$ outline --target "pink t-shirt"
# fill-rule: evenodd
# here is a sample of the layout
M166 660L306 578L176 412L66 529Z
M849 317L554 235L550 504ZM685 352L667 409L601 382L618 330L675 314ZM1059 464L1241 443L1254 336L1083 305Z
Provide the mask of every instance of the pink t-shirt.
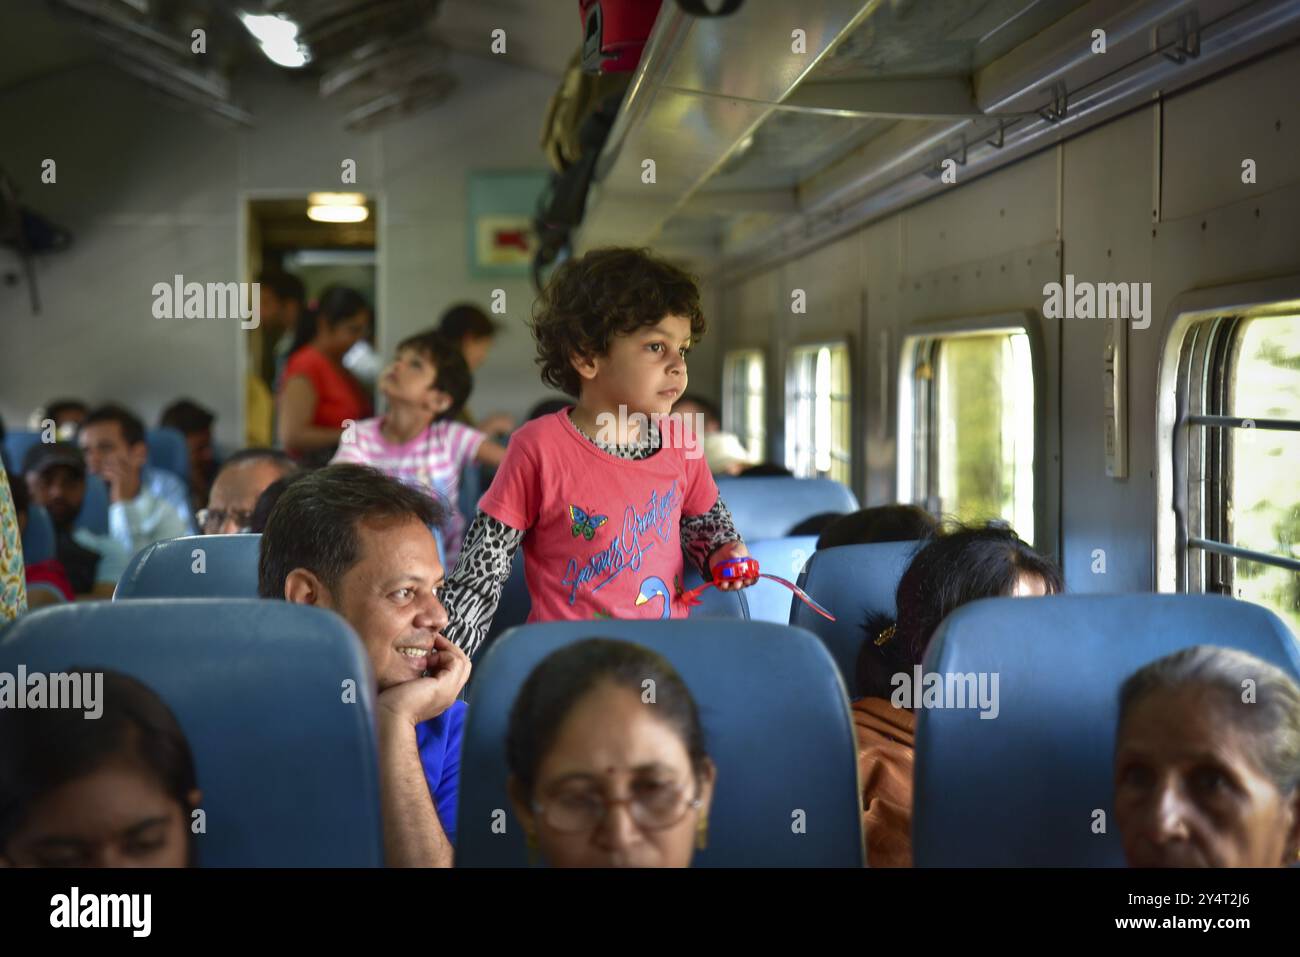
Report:
M400 481L434 492L447 508L447 519L442 528L444 552L443 563L449 574L454 566L463 542L464 520L458 508L459 488L462 471L473 459L486 436L481 432L455 421L445 419L432 423L429 428L404 444L393 445L381 433L382 417L364 419L356 423L352 441L342 441L331 463L355 463L369 465Z
M483 512L514 528L524 530L525 579L533 602L528 621L685 617L687 612L676 597L684 567L679 528L681 517L708 513L719 494L703 456L688 458L667 422L662 429L663 447L651 457L637 461L620 459L596 447L576 429L565 410L530 421L511 436L506 457L479 506Z

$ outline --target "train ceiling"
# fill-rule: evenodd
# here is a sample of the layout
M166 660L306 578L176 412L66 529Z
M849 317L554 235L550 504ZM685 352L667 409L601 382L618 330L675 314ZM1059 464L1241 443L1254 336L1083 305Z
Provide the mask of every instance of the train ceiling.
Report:
M241 101L236 81L248 69L294 81L306 75L326 99L337 104L343 124L353 130L373 129L390 120L432 108L455 94L458 83L453 54L488 56L491 30L506 29L511 61L559 80L569 57L582 40L578 9L523 0L128 0L5 0L3 37L0 41L0 93L24 82L95 59L105 59L175 102L239 125L257 124L257 107ZM285 16L298 27L297 41L310 58L302 68L272 66L238 14ZM193 54L193 30L204 30L205 56Z
M607 243L651 244L711 272L739 275L823 242L925 197L1050 145L1300 36L1300 4L1289 0L786 0L746 0L738 12L721 19L696 19L665 2L619 115L599 159L583 222L572 238L576 252ZM654 183L646 183L648 159L654 160Z

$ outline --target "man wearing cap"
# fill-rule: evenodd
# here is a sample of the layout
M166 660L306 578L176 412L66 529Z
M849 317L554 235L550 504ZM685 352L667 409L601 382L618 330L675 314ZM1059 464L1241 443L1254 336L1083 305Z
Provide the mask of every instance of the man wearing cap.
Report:
M76 595L97 598L111 598L116 582L125 569L128 559L124 548L107 535L100 535L74 524L84 501L86 485L86 466L79 450L68 442L50 444L38 443L30 448L23 461L23 471L32 502L44 508L50 517L56 533L56 556L64 568Z

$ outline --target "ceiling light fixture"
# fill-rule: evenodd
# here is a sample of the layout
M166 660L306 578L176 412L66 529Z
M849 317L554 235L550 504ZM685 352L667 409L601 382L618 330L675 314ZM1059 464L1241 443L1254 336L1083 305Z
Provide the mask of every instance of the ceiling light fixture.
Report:
M369 214L367 207L360 205L313 205L308 207L307 214L309 219L319 222L334 223L356 223L365 221Z
M311 61L310 50L297 39L299 29L297 24L282 16L252 14L240 11L239 19L261 46L262 51L270 60L278 65L290 68L299 68Z

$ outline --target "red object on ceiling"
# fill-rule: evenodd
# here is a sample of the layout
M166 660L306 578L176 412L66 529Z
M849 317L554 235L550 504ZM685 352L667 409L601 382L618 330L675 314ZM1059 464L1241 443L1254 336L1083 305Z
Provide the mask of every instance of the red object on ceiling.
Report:
M661 6L661 0L579 0L584 30L583 55L583 70L590 73L630 72L636 68Z

